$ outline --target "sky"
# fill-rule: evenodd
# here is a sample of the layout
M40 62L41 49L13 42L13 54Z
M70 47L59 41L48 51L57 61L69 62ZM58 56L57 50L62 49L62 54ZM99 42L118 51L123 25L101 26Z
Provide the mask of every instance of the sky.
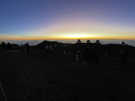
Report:
M38 40L55 39L59 40L78 39L127 39L132 40L130 39L135 39L135 8L134 3L135 5L135 0L0 0L0 40Z

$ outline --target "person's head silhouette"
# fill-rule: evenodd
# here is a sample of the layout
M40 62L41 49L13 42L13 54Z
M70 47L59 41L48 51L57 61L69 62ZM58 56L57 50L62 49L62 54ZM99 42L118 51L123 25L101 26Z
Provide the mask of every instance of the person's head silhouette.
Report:
M78 44L82 43L80 39L78 39L76 43Z

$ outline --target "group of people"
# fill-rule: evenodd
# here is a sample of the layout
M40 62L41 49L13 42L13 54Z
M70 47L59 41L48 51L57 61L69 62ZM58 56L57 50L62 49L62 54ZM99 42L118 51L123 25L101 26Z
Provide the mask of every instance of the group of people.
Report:
M54 46L50 44L51 45L45 45L44 49L41 50L48 53L47 54L53 53L61 55L60 54L68 55L72 57L75 62L80 62L78 63L85 62L89 64L92 63L99 64L100 62L100 57L102 57L106 54L108 57L110 54L110 49L108 48L109 49L104 49L99 40L96 41L96 43L91 43L90 40L87 40L86 43L82 43L81 40L76 40L78 41L74 44L68 46L60 45L55 45L55 48ZM118 51L120 59L120 61L123 65L124 64L128 61L128 49L126 48L126 44L123 42L122 41L121 46L122 48L119 50ZM29 43L26 43L23 47L24 51L26 55L30 55L30 54L32 50L29 49L31 49L31 45L30 47ZM9 49L13 46L9 43L5 44L6 43L2 43L1 46L6 49ZM49 52L50 51L52 52Z
M89 39L85 45L81 44L81 43L80 39L78 42L77 40L76 52L75 50L74 57L75 61L80 63L81 62L87 62L88 64L95 63L93 64L98 64L102 61L100 61L101 59L99 58L104 58L105 54L108 58L114 57L111 55L111 53L108 48L106 49L102 46L99 40L98 39L94 45L90 43ZM128 61L128 52L129 54L128 49L126 46L125 42L122 42L121 44L121 48L118 50L117 51L118 56L120 60L121 65L122 64L126 64ZM113 49L112 52L113 54Z

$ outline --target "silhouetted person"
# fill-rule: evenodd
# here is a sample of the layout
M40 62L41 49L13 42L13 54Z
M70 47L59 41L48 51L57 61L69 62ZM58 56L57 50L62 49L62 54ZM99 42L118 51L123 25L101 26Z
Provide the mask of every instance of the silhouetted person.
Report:
M125 47L121 49L120 52L120 56L121 64L126 64L128 60L128 49L127 51L126 47Z
M86 41L87 44L91 44L91 41L89 40Z
M28 43L26 43L25 46L26 50L26 54L29 55L30 51L30 47Z
M105 55L108 56L112 55L111 54L111 48L110 47L106 47L105 51Z
M77 42L75 43L80 44L82 43L80 39L78 40L77 41Z
M81 44L82 44L81 40L77 40L76 44L75 45L73 55L76 63L77 62L81 62L81 58L82 50L81 52L82 48Z
M125 46L126 44L123 40L121 43L122 46Z
M3 86L2 82L0 82L0 101L7 101L7 97Z
M92 48L91 51L93 59L93 62L97 64L99 63L99 56L97 55L99 55L98 52L100 50L95 49L97 48Z
M90 64L93 63L98 64L99 62L97 51L95 48L96 47L92 47L90 48L86 48L84 52L84 58L86 62Z
M91 41L89 40L87 40L85 46L86 44L85 48L88 47L86 48L90 47L91 43Z
M101 44L100 40L96 40L96 45L101 45Z
M121 64L126 64L128 59L128 50L126 46L126 44L123 40L121 43L122 47L120 51L120 54Z
M12 46L9 42L6 44L6 49L9 50L13 47Z
M1 45L4 50L6 47L6 46L5 42L2 42Z
M77 50L75 56L76 63L77 62L81 62L81 51Z

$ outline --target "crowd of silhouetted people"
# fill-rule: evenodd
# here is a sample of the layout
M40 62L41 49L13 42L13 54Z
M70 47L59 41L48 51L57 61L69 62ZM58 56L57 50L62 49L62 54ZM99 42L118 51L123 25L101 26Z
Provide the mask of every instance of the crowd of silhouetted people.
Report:
M110 45L102 45L100 41L101 40L98 40L94 43L93 43L89 40L86 41L86 43L82 43L81 40L76 40L78 41L74 44L67 44L55 42L44 41L37 45L33 46L30 46L29 43L27 43L23 45L20 46L16 44L14 44L2 42L0 45L1 49L0 47L1 51L2 49L6 51L7 50L14 50L14 49L23 51L28 57L34 49L36 48L41 50L48 55L50 54L65 55L66 55L73 59L74 62L82 63L86 62L84 63L92 64L90 63L99 64L101 61L100 57L101 58L105 56L112 56L117 54L120 60L120 63L123 64L127 63L128 59L128 55L129 51L128 46L125 42L121 42L121 44L119 44L119 47L114 47ZM35 47L33 48L31 47ZM115 49L115 53L114 51Z

